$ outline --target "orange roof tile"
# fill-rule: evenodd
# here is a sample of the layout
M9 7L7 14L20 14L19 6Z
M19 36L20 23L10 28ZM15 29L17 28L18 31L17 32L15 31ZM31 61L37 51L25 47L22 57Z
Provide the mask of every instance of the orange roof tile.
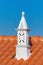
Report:
M32 53L32 54L27 60L23 60L23 59L18 60L15 58L14 57L16 54L16 50L15 46L17 43L17 37L15 36L0 36L0 65L43 65L43 37L37 36L35 36L29 37L29 41L31 45L32 45L30 50Z

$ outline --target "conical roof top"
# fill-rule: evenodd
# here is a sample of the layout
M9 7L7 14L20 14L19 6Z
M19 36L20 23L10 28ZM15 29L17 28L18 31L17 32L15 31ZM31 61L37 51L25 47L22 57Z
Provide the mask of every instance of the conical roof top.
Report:
M23 13L22 11L22 15L19 26L18 25L18 29L28 29L27 23L26 22L24 14L25 15L24 11Z

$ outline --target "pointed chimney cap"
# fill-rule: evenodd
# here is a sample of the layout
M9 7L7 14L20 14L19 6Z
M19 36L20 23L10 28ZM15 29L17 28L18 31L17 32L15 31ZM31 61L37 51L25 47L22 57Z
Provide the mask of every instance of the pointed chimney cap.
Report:
M22 12L22 16L20 22L20 23L17 30L19 31L20 30L25 30L30 31L30 29L28 29L28 26L26 22L25 18L24 14L25 15L24 11Z
M23 17L25 14L23 10L22 15Z

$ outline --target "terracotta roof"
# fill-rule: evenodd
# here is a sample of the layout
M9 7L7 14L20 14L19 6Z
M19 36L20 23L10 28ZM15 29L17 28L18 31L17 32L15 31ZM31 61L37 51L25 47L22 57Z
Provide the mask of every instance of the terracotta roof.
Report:
M0 65L43 65L43 37L37 36L35 36L29 37L29 41L31 45L31 49L30 49L32 53L32 54L27 60L23 60L23 59L18 60L15 58L14 57L16 54L16 50L15 46L17 43L17 37L15 36L0 36Z

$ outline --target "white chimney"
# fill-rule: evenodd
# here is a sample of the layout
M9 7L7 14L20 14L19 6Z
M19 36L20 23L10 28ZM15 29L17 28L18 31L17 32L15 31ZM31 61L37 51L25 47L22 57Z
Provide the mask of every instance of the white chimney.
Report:
M25 18L25 14L26 13L22 12L22 15L19 26L18 27L18 33L17 31L18 39L18 43L16 47L16 58L19 59L23 58L25 60L31 55L30 51L30 47L28 37L29 37L28 34L29 29L28 28Z

